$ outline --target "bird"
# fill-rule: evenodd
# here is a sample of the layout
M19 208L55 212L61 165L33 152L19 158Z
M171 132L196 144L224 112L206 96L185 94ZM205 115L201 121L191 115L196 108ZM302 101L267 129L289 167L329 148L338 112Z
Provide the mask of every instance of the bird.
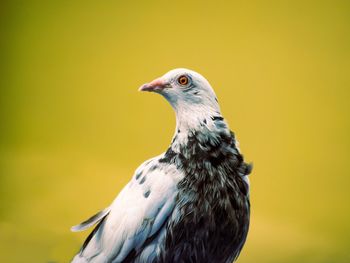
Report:
M183 68L177 68L152 81L141 86L139 90L160 94L170 103L176 114L176 129L170 145L165 152L142 163L136 170L131 179L120 192L110 206L78 225L71 228L72 231L82 231L95 225L94 229L86 239L78 253L74 257L72 262L77 263L89 262L98 263L102 262L125 263L195 263L199 262L230 263L237 259L245 243L249 229L250 215L250 187L248 175L252 172L252 165L245 162L234 134L230 129L221 112L217 97L209 82L201 75L195 71Z

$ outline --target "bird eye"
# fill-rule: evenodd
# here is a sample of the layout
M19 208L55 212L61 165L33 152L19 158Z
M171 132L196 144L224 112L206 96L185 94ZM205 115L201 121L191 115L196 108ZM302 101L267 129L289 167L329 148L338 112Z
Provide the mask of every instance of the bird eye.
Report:
M181 77L178 77L177 81L180 85L185 86L189 83L189 80L187 76L183 75L179 76Z

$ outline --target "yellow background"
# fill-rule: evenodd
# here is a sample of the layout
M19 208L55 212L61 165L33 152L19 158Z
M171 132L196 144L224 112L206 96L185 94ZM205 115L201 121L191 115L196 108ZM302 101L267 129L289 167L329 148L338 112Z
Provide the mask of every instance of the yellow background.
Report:
M161 96L136 92L140 85L176 67L188 67L201 73L209 80L216 91L225 117L236 134L246 159L255 163L251 178L252 220L247 243L239 259L239 263L324 262L350 262L350 196L349 141L350 6L347 1L216 1L2 1L1 8L0 188L0 262L68 262L77 251L88 233L71 233L69 229L110 203L141 162L164 151L170 142L175 126L174 112Z

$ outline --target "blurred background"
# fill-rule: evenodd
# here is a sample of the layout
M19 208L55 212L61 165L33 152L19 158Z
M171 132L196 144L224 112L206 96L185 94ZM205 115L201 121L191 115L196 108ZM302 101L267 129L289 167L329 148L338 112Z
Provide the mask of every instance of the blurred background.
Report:
M350 5L347 1L82 1L1 1L1 12L0 182L0 262L69 262L89 232L71 233L69 228L110 204L141 162L164 151L169 144L175 128L174 113L165 100L157 95L136 92L139 86L176 67L186 67L198 71L208 79L216 91L225 117L236 134L247 161L255 163L251 178L252 220L247 243L239 259L240 263L264 263L297 262L301 263L350 262L350 192L349 187L350 125L349 121L350 77Z

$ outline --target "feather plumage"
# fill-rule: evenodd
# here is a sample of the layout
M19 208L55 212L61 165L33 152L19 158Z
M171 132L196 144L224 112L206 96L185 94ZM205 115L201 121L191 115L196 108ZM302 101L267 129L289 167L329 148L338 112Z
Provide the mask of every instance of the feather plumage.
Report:
M103 218L107 216L110 210L109 206L108 208L105 209L99 212L83 222L78 225L72 227L71 230L72 232L76 232L83 231L87 229L101 221Z
M169 72L162 77L142 86L140 90L157 92L167 99L175 110L177 125L171 145L166 152L142 164L136 171L132 179L123 189L110 206L79 225L72 228L73 231L80 231L99 223L86 240L80 251L72 262L168 263L173 262L206 262L229 263L237 258L244 244L248 233L250 209L249 194L249 181L247 176L251 170L251 166L245 163L238 147L238 143L221 114L217 98L209 83L198 73L184 69L178 69Z

